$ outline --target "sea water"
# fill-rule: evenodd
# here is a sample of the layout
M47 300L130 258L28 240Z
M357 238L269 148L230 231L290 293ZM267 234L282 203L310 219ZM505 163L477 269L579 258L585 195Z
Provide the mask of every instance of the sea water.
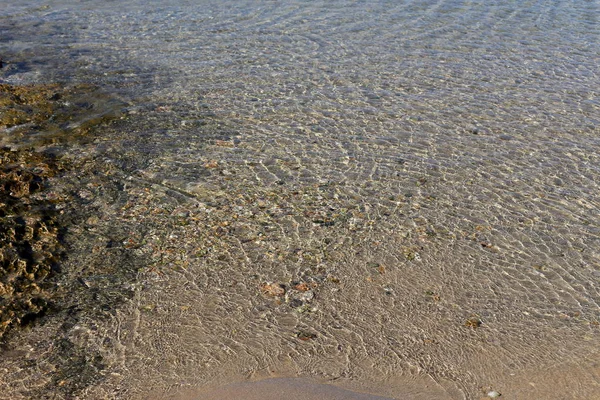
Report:
M64 177L64 186L81 205L81 217L66 229L63 273L84 282L73 294L71 304L12 338L0 366L1 398L53 396L60 398L138 398L270 376L303 377L346 384L393 398L479 398L495 391L509 398L593 398L599 396L600 177L600 6L594 1L204 1L53 1L0 2L0 79L6 83L93 83L124 103L120 120L98 128L94 140L61 150L87 167Z

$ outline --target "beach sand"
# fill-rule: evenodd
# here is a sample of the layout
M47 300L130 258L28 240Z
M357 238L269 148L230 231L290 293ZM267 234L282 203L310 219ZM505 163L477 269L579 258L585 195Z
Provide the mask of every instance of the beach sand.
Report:
M386 384L375 385L343 380L325 383L307 377L281 377L277 376L242 382L229 383L218 386L190 389L169 393L161 392L150 393L143 397L148 399L195 400L326 400L444 400L468 398L464 394L455 390L450 383L418 375L410 377L401 377ZM587 368L569 363L541 370L526 370L521 373L498 377L498 388L481 387L476 399L489 399L509 395L513 398L574 399L597 398L600 388L600 371L598 367Z
M448 382L436 381L429 377L420 375L399 377L379 384L343 379L331 381L326 381L314 378L289 375L274 375L257 377L242 381L234 381L203 387L189 388L167 393L161 391L146 393L143 397L147 399L194 400L235 400L239 399L250 400L393 400L448 400L460 397L460 393L456 392Z
M201 399L209 400L236 399L259 400L299 399L308 400L391 400L391 398L350 391L331 385L315 383L304 379L292 378L276 378L253 382L249 382L232 384L216 389L201 393L193 394L181 398L186 400Z

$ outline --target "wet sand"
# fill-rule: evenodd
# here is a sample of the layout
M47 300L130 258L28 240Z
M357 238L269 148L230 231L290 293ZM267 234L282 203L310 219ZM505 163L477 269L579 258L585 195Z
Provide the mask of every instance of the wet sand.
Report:
M153 393L148 395L148 399L199 400L235 400L239 399L252 400L390 400L434 400L466 398L464 394L454 391L442 381L435 381L428 377L414 376L410 378L399 378L394 382L390 382L386 385L369 385L346 381L331 383L323 383L313 379L296 377L275 377L243 382L230 383L217 387L179 391L173 394ZM585 368L579 365L567 363L550 368L523 371L519 374L512 374L498 378L498 388L480 387L480 395L472 398L481 399L497 398L508 395L516 399L542 398L546 399L595 398L600 391L600 367ZM582 382L589 383L582 386Z
M290 378L277 378L253 382L249 382L232 384L195 395L190 395L181 398L187 400L199 399L212 400L236 399L259 400L299 399L308 400L391 400L391 398L378 396L350 391L331 385L314 383L304 379Z
M376 387L375 385L367 386L349 382L323 383L313 379L296 377L276 377L252 381L231 383L222 386L179 392L171 396L163 394L152 394L148 397L152 399L195 400L232 400L236 399L259 400L278 400L282 399L295 400L389 400L397 399L412 400L433 400L452 399L453 396L433 380L427 381L421 377L414 377L414 379L404 379L401 387L382 386Z

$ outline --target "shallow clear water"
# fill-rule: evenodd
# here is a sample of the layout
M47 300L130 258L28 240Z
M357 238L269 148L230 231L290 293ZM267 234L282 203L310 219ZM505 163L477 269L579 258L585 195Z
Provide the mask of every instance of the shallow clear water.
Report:
M131 295L99 320L83 312L75 325L51 332L102 358L101 367L93 363L98 379L56 391L61 396L144 398L146 394L267 376L309 376L319 379L354 382L382 395L398 396L410 381L429 380L422 389L442 398L479 398L493 388L507 397L551 395L578 398L599 397L600 207L600 100L600 6L592 1L505 2L440 0L391 2L201 1L62 2L24 2L0 6L0 55L7 63L0 76L6 83L93 82L129 104L125 118L100 130L95 142L70 149L72 157L86 160L89 169L66 179L67 185L81 185L97 219L83 221L65 237L73 250L65 269L76 270L101 297L120 285ZM73 369L38 349L27 353L39 374L32 378L17 360L4 363L4 393L55 390L57 370L75 381ZM51 321L19 339L34 350L36 337L55 328ZM112 279L124 265L136 271L133 277ZM102 275L108 262L115 271Z

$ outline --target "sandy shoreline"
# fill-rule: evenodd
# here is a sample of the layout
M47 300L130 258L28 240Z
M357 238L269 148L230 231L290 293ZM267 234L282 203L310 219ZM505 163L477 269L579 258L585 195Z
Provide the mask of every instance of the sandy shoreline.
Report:
M479 393L472 396L459 390L451 383L422 374L405 377L390 378L385 382L370 382L347 380L323 381L315 378L292 376L264 376L246 381L232 381L202 388L178 390L167 393L163 392L153 392L144 394L143 399L196 400L235 400L239 399L252 400L379 400L415 400L486 399L501 398L528 399L532 398L549 399L595 399L600 391L600 367L570 363L564 363L553 367L523 370L517 373L507 373L499 375L496 387L484 386L480 387Z
M182 393L178 399L185 400L203 399L208 400L236 399L261 400L295 399L312 400L392 400L388 397L384 397L351 391L331 385L315 383L306 379L298 378L275 378L252 382L235 383L218 388L200 391L196 393Z
M331 383L305 377L273 377L252 381L236 382L223 385L204 388L179 391L173 394L155 393L148 394L148 399L197 400L227 400L231 399L266 400L294 399L311 400L388 400L399 399L422 400L441 400L454 398L450 393L436 383L424 377L414 377L410 379L403 379L401 386L378 386L344 381Z

